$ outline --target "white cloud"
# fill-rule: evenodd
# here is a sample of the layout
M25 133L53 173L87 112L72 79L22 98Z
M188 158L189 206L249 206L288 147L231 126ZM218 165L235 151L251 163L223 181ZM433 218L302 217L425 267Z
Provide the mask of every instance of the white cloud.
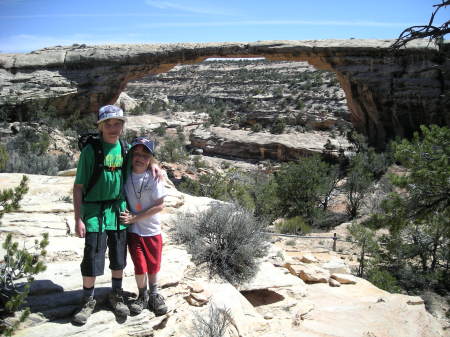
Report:
M231 15L231 13L227 10L215 8L209 7L211 6L206 7L190 6L181 5L176 3L167 1L151 0L146 0L146 3L151 6L161 9L175 10L185 12L193 13L197 14L216 15Z

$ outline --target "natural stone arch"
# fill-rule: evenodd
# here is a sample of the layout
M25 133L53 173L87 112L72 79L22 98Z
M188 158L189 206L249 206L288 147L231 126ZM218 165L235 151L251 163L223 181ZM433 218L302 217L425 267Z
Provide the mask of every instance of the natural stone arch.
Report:
M354 124L357 129L367 135L371 144L383 147L388 139L395 135L408 136L422 124L436 123L442 125L449 125L450 88L448 51L438 51L429 47L422 41L417 41L413 47L394 52L388 48L392 41L370 40L326 40L322 41L272 41L249 43L219 43L97 46L75 45L71 47L60 47L48 48L27 54L0 55L0 70L1 88L0 105L17 115L26 114L31 102L38 99L66 114L70 114L77 110L84 113L97 111L99 106L115 102L120 93L129 81L144 76L168 71L177 64L188 64L200 62L209 57L264 57L269 60L306 61L318 69L335 72L345 93Z

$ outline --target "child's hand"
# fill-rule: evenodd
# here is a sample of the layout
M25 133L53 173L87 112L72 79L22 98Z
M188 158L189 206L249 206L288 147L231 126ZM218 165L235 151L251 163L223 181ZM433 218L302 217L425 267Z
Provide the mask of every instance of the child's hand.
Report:
M154 164L155 165L151 165L151 171L154 178L156 180L159 182L164 182L164 173L163 175L164 170L159 167L158 165Z
M120 223L127 225L132 224L135 220L135 216L128 211L129 210L125 210L125 211L120 213L120 218L119 216Z
M86 230L85 225L82 220L77 220L75 226L75 232L77 237L84 238L86 234Z

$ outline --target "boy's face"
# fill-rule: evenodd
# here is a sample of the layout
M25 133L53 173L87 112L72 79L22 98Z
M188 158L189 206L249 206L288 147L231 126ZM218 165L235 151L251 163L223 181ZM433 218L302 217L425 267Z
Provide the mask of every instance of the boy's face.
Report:
M138 145L133 148L132 156L132 160L133 172L138 173L144 173L148 168L151 162L152 156L151 154L146 151L144 146L142 145Z
M112 143L116 143L119 138L123 130L123 127L124 123L122 120L113 118L105 121L100 124L100 130L102 133L103 139L105 142Z

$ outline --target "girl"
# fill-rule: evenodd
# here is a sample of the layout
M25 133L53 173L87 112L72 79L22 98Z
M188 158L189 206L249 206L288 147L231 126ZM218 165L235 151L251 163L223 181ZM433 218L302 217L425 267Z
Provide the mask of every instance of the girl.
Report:
M167 308L164 299L157 291L157 275L160 269L162 248L161 226L158 215L164 208L164 197L167 195L162 182L156 180L152 175L150 167L155 163L154 155L154 143L143 137L137 137L131 144L132 159L131 164L131 171L127 176L124 186L125 195L130 209L121 213L120 219L123 224L131 225L128 230L128 248L135 267L135 274L139 295L135 302L130 305L130 312L138 315L144 308L148 308L158 316L167 313ZM147 281L149 288L147 292Z

